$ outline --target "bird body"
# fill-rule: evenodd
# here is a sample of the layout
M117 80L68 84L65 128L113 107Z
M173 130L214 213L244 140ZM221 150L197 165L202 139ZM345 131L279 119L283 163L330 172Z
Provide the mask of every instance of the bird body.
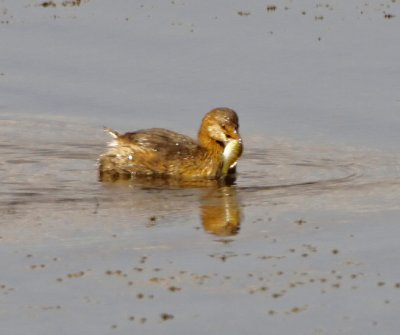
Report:
M238 118L236 113L228 108L215 108L204 116L198 135L198 142L189 137L170 130L159 128L154 128L121 134L109 128L104 128L113 138L108 150L100 156L99 165L100 180L139 177L156 177L180 179L217 179L228 175L230 167L234 167L242 151L242 144L238 129Z

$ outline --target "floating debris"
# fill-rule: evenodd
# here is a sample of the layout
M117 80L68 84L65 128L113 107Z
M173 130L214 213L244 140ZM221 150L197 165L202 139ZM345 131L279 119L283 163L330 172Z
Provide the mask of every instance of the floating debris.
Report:
M45 8L50 7L56 7L56 3L55 3L52 1L46 1L42 3L39 5Z
M387 19L391 19L395 17L395 15L394 14L384 13L384 18Z
M242 11L238 11L237 14L240 16L248 16L252 13L250 12Z
M277 6L275 5L267 5L266 7L266 11L269 12L273 12L277 10Z
M175 317L171 314L166 313L162 313L160 316L163 321L170 320L174 318Z

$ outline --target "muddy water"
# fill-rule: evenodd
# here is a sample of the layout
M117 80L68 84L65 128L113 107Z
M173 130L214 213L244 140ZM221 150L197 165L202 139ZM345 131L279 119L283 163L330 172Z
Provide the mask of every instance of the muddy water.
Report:
M0 214L0 264L3 269L0 284L2 326L10 334L35 333L52 334L62 327L67 333L84 331L88 333L136 332L143 334L166 333L203 333L239 334L250 327L261 335L267 326L283 333L300 326L309 333L332 333L331 329L356 334L377 332L389 334L397 329L395 317L400 309L400 270L398 266L400 178L400 157L380 152L259 137L244 136L245 152L239 164L238 178L233 185L168 185L157 183L101 183L97 181L96 160L108 139L98 127L63 119L16 118L4 115L0 122Z

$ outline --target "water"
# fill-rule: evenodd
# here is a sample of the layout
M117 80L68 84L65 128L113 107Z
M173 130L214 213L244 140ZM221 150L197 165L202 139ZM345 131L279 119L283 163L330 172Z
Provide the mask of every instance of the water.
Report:
M208 204L215 204L223 213L231 208L239 222L239 208L273 206L282 211L292 210L302 203L309 207L323 204L325 212L339 209L343 212L364 212L397 209L397 195L399 184L399 156L392 154L387 154L377 151L362 151L344 147L320 146L259 138L248 138L245 154L241 160L238 177L232 186L221 186L213 182L190 184L165 184L158 181L141 184L129 181L122 181L115 183L99 183L97 172L97 158L105 149L108 138L93 126L71 122L34 119L1 119L2 130L1 147L3 160L1 169L3 185L0 199L3 214L21 217L34 209L55 214L61 218L68 217L71 208L87 210L96 217L101 211L108 211L107 217L114 217L114 211L134 210L136 216L181 215L198 211ZM30 141L31 134L37 130L34 142ZM129 222L129 216L118 220ZM16 133L23 134L17 138L13 138ZM158 201L162 206L155 205ZM267 141L267 146L261 145Z
M2 266L4 270L0 284L3 298L2 323L8 333L24 333L28 326L35 332L50 333L69 320L68 330L106 333L110 331L151 333L158 332L186 332L194 326L202 331L243 331L250 325L261 331L267 325L282 331L299 326L314 332L330 329L333 320L340 329L350 328L369 332L378 327L391 331L390 321L399 308L400 271L391 265L398 259L393 250L398 244L399 156L375 151L363 151L346 147L317 145L256 137L247 139L245 153L240 161L238 178L233 186L200 185L180 187L155 184L138 185L130 182L98 183L96 159L105 148L106 134L89 124L47 119L2 117L1 123L1 173L2 187L0 201ZM366 308L371 318L359 312L359 306L371 302ZM226 312L232 316L228 323L219 320ZM15 323L15 314L23 318L24 323ZM31 141L32 132L36 132L35 141Z
M29 0L0 2L0 267L0 319L2 332L17 335L29 333L146 334L265 334L266 329L278 334L398 334L400 304L399 235L400 184L399 127L398 32L399 5L396 1L379 1L335 3L276 1L277 10L267 11L264 1L231 2L149 1L143 3L82 0L79 7L70 2L54 1L56 6L44 7ZM122 131L158 126L194 135L204 113L216 106L233 107L239 114L244 145L236 182L230 186L211 183L192 185L165 185L158 183L99 183L97 176L97 159L109 138L101 129L104 125Z

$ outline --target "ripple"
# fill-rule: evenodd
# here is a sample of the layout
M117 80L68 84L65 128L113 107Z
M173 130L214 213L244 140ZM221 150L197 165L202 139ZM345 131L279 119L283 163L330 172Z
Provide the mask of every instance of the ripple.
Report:
M167 211L192 209L199 205L198 200L201 191L188 191L188 189L215 188L214 184L187 185L181 189L177 185L157 183L151 187L126 183L109 187L97 182L97 157L103 150L107 141L101 129L80 125L57 122L52 124L46 121L45 127L39 120L26 120L6 125L6 130L0 134L0 153L3 159L0 165L0 176L4 185L0 196L0 206L7 206L11 203L32 208L37 204L46 204L51 211L67 204L92 207L97 201L102 208L133 208L144 210L154 208L156 202ZM304 144L287 141L275 141L271 139L252 142L250 138L238 166L239 175L236 182L233 186L245 205L260 206L277 200L292 206L301 201L314 201L316 196L335 195L354 205L353 199L360 196L359 192L377 197L396 193L391 189L399 186L399 157L378 152L372 152L343 147ZM22 138L7 144L9 137L6 132L28 134L30 129L43 129L37 141L27 141ZM257 146L258 143L268 143L268 146Z
M348 148L328 147L283 143L271 143L272 148L250 148L244 156L240 166L240 174L238 180L238 189L246 203L251 205L262 204L278 198L289 204L294 201L289 199L295 197L311 200L310 196L325 196L334 194L354 204L353 198L359 197L358 192L367 192L370 196L374 194L377 198L388 190L387 187L399 186L399 170L400 162L398 157L376 152L365 152Z

